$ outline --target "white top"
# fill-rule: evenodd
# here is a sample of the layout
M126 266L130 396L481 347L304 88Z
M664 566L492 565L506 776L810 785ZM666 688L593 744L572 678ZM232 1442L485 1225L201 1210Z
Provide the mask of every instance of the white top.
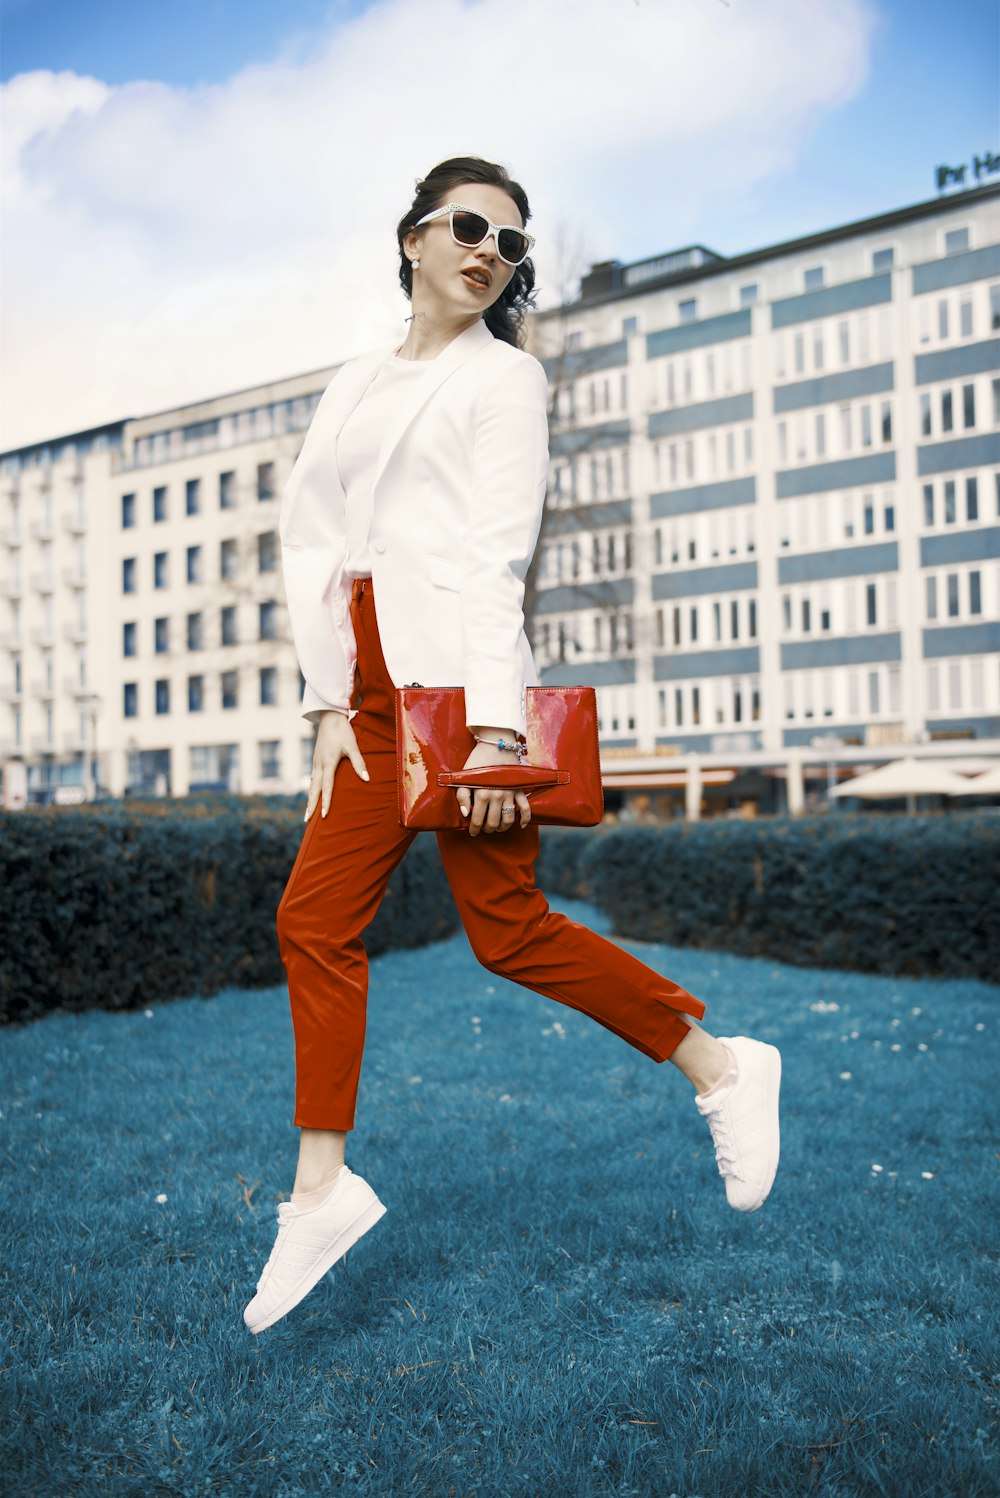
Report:
M372 513L370 499L377 461L384 435L413 384L427 369L432 360L409 360L392 353L386 360L347 419L337 438L336 457L338 470L346 495L346 527L348 542L345 576L350 578L371 577L368 530Z

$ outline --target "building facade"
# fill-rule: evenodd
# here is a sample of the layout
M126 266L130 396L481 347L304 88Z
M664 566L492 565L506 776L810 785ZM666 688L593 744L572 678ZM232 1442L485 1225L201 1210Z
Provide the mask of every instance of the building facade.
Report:
M849 759L947 740L1000 751L1000 187L980 187L727 260L698 245L640 262L594 265L573 304L533 316L529 345L546 364L552 397L550 494L526 605L542 679L596 686L606 760L642 772L641 784L678 784L669 758L695 756L724 775L800 755ZM280 492L334 367L0 454L1 760L25 767L32 801L81 789L181 795L204 786L244 791L302 789L311 763L312 733L297 708L302 688L284 605L277 529Z
M536 317L533 334L553 389L551 506L539 554L535 632L545 679L590 682L599 689L603 743L637 751L773 752L829 736L848 746L920 743L946 737L1000 738L1000 189L989 186L728 260L698 246L649 261L597 265L583 280L579 302Z

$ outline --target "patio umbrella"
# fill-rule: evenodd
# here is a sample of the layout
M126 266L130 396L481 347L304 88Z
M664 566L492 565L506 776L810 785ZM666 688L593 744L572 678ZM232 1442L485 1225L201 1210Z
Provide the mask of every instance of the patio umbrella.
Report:
M1000 795L1000 764L982 774L967 779L965 783L950 793L954 796L973 795Z
M915 796L933 794L950 795L965 788L966 784L964 778L929 761L907 757L901 760L891 762L868 774L857 776L831 789L828 794L832 797L860 797L866 799L887 799L906 796L909 810L915 810Z

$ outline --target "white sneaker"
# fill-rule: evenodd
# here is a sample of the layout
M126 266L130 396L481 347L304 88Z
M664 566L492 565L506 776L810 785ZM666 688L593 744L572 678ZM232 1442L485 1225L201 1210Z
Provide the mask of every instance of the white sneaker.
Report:
M309 1210L301 1210L286 1200L278 1206L278 1234L270 1256L257 1285L257 1293L243 1312L246 1325L255 1335L270 1326L295 1307L342 1256L387 1210L370 1186L344 1164L329 1197L320 1205Z
M715 1095L695 1094L695 1103L700 1113L709 1120L719 1171L725 1180L728 1203L739 1211L757 1211L771 1191L779 1160L779 1094L781 1074L781 1054L775 1046L742 1036L718 1038L731 1050L737 1066L737 1077Z

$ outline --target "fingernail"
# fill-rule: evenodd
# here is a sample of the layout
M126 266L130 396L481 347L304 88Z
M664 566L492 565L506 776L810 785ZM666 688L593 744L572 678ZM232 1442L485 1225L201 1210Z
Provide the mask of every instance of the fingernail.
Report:
M463 816L468 816L469 810L467 807L463 806L461 810Z
M366 781L370 780L370 776L367 770L362 770L361 773L362 778Z

